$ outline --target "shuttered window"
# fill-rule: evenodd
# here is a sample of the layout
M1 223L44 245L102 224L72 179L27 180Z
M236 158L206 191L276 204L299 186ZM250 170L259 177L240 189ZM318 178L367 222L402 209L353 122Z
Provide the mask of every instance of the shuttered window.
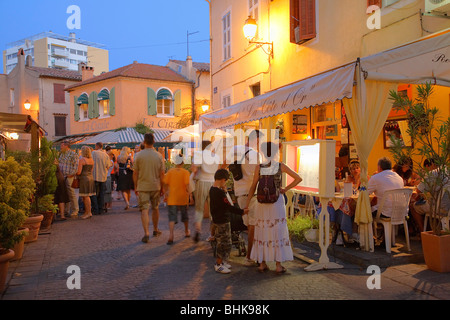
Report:
M66 136L66 116L64 115L56 115L54 116L55 122L55 136Z
M315 0L290 0L290 40L292 43L301 44L312 39L316 38L316 15Z
M65 103L65 93L64 88L65 90L65 85L63 84L59 84L55 83L53 84L54 88L54 103Z
M370 6L375 6L379 8L383 7L382 6L382 0L367 0L367 8L372 7ZM369 14L374 13L372 12L376 10L371 11L367 10L368 15Z
M225 61L231 58L231 13L229 12L223 16L222 20L222 24L223 44L223 60Z

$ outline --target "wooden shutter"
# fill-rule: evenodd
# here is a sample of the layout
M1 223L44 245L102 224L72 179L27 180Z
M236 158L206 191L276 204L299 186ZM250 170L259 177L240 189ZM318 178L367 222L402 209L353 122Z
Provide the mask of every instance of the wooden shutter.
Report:
M109 106L110 110L109 111L110 115L113 116L115 115L115 88L113 87L110 91L109 99L110 97Z
M299 7L300 13L299 11L300 23L300 41L306 41L315 38L316 34L316 28L315 23L316 25L315 12L315 0L301 0Z
M63 84L59 84L55 83L53 84L54 88L54 103L65 103L65 93L64 88L65 90L65 85Z
M97 99L98 95L94 90L89 96L88 112L88 116L91 120L92 119L99 117L99 104Z
M290 42L300 44L316 37L316 15L315 0L290 0Z
M174 94L174 116L181 116L181 90L176 90Z
M54 120L55 118L55 136L66 136L66 117L64 116L59 115L55 115Z
M376 6L381 9L382 5L382 0L367 0L367 9L372 6ZM374 10L366 10L366 13L369 15L373 14L376 11Z
M79 121L80 119L80 107L77 102L78 102L78 97L76 96L74 96L74 119L75 121Z
M148 115L154 116L157 115L156 92L152 89L151 88L147 88L147 92L148 108Z

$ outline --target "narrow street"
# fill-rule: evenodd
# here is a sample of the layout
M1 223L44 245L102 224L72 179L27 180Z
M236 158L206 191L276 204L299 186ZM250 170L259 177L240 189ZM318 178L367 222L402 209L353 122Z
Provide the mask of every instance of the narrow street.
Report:
M423 265L410 264L381 269L380 289L369 290L366 283L370 275L364 268L339 261L345 268L310 272L304 270L308 263L300 259L284 263L289 271L283 275L274 274L274 265L269 265L273 270L260 275L254 267L244 267L244 257L237 256L237 250L233 248L231 260L232 273L227 275L216 273L213 268L214 260L210 244L206 241L209 222L204 219L202 241L196 243L190 238L185 238L183 224L175 224L175 243L167 246L168 232L167 208L161 206L160 222L161 236L151 238L148 244L141 243L142 231L139 210L134 208L124 212L122 201L113 201L113 209L104 215L94 216L88 220L79 219L54 222L49 232L40 235L37 241L26 245L23 259L10 263L8 288L2 296L3 300L188 300L323 300L429 300L450 298L450 275L431 272ZM80 289L68 289L67 283L73 272L68 272L68 266L78 266L80 275ZM194 213L191 206L190 218Z

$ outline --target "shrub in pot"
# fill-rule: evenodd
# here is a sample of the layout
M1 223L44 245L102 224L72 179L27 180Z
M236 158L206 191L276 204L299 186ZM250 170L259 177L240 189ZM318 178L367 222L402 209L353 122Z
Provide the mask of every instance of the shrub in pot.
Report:
M58 206L54 204L54 195L52 194L48 194L41 197L37 200L38 209L38 213L43 215L43 219L41 223L41 229L46 229L50 227L52 223L55 214L56 214Z
M23 224L30 209L30 200L34 192L35 184L32 176L32 172L28 164L21 165L10 156L6 161L0 160L0 252L0 256L4 256L2 260L7 256L14 257L14 253L11 249L18 242L23 239L24 233L17 232ZM6 279L8 260L3 262L0 268L5 274L0 275L0 292L3 290Z
M393 90L390 94L391 98L394 102L394 109L404 109L408 115L408 125L407 132L411 138L414 148L404 148L399 139L391 138L394 146L390 150L397 163L408 157L413 159L414 171L420 176L425 198L429 205L430 209L429 213L430 219L431 232L421 232L421 238L425 261L429 269L441 272L450 272L450 236L447 231L443 231L442 224L442 219L448 212L448 208L443 211L440 204L446 190L450 185L450 170L449 166L450 152L450 118L441 118L439 109L430 105L430 97L433 93L433 86L428 83L417 87L417 98L413 100L402 96ZM433 171L424 166L425 159L431 159L435 167Z

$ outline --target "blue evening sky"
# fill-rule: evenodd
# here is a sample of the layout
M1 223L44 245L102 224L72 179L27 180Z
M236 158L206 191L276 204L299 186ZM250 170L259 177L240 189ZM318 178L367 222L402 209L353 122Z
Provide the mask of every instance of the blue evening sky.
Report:
M135 60L139 62L160 65L166 65L170 59L185 60L187 55L187 32L196 34L189 35L189 52L195 62L209 62L209 3L204 0L52 0L0 0L0 52L6 49L6 44L43 32L51 31L61 35L68 36L70 32L76 33L76 38L105 45L109 52L109 68L112 70L130 64ZM79 6L81 13L81 29L68 30L67 21L72 15L65 12L71 4ZM0 54L0 62L4 58Z

